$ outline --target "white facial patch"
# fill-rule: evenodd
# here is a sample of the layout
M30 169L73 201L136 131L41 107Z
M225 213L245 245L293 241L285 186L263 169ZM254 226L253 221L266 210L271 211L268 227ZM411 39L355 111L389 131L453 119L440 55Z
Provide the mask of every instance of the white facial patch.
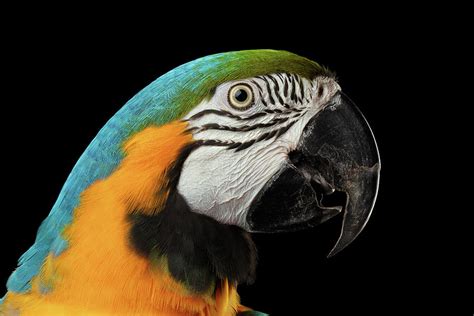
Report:
M222 223L237 225L247 229L246 216L252 202L265 185L283 166L288 160L288 153L296 148L305 127L311 118L324 108L340 88L332 78L318 77L312 81L288 74L275 74L248 79L224 83L217 88L213 97L200 103L184 119L188 121L195 140L203 143L186 158L178 184L178 190L194 212L209 216ZM236 98L246 104L244 99L250 92L254 102L248 108L242 109L231 104ZM252 89L243 88L239 93L235 87L242 84ZM236 94L229 98L229 91Z

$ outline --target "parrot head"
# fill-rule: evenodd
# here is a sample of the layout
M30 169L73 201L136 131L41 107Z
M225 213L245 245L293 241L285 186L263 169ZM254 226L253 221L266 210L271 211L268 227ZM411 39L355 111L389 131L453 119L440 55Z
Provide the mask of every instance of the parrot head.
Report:
M217 293L219 279L234 284L253 281L257 253L249 233L261 232L268 233L292 231L313 227L339 214L343 215L341 234L330 255L338 253L355 239L368 221L377 196L380 168L378 149L370 127L356 105L347 97L331 72L313 61L285 51L265 50L249 50L210 55L180 66L157 79L131 99L102 129L76 164L50 214L41 226L35 243L20 260L20 265L7 282L9 293L37 292L51 297L67 290L67 299L89 302L98 298L91 284L106 283L120 291L101 291L114 302L126 300L123 296L129 294L137 301L164 300L154 305L164 306L168 301L148 289L160 286L155 277L145 278L148 263L169 275L193 293ZM163 278L162 292L176 288ZM172 306L185 306L184 297ZM100 303L109 301L103 297Z
M334 255L352 242L361 231L369 218L377 195L380 164L376 142L369 126L359 109L343 92L332 73L317 64L306 59L286 52L268 51L266 56L262 51L237 52L219 71L227 71L226 78L211 88L203 99L180 119L188 123L187 132L192 134L193 142L184 148L170 172L174 192L183 199L190 211L210 217L222 224L235 225L249 232L276 232L291 231L315 226L340 213L344 215L343 226L340 237L330 254ZM201 81L208 87L207 78L214 70L209 69L210 73L202 76Z
M377 194L380 168L378 149L370 127L356 105L346 96L330 71L307 59L287 52L262 50L264 51L243 51L210 56L193 62L189 70L193 77L178 88L180 100L189 106L178 119L187 125L184 132L192 136L192 141L183 146L165 174L167 200L163 208L152 212L140 210L132 215L133 228L131 234L133 245L148 257L153 249L168 256L179 253L177 261L181 263L184 257L200 260L195 249L197 244L218 244L221 248L233 249L240 255L220 254L234 262L231 267L219 265L225 260L216 260L211 264L218 275L227 276L238 283L254 279L255 256L252 242L242 241L242 247L235 246L241 240L230 232L236 231L273 233L300 230L318 225L338 214L343 213L343 222L340 236L330 255L334 255L353 241L364 227L371 214ZM204 240L187 243L173 238L177 226L181 235ZM167 267L179 266L176 275L185 274L182 264L173 263ZM165 223L172 223L168 229Z

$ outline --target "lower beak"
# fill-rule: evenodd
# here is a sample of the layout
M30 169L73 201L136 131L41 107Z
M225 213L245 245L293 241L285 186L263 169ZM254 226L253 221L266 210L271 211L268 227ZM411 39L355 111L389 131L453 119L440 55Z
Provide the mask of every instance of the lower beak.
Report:
M380 160L376 142L369 125L356 105L344 93L337 93L324 109L312 118L306 126L297 149L290 154L288 163L265 187L255 200L247 216L247 221L252 231L268 232L289 231L315 226L342 212L344 213L341 235L328 256L333 256L352 242L362 230L370 217L377 195L380 173Z

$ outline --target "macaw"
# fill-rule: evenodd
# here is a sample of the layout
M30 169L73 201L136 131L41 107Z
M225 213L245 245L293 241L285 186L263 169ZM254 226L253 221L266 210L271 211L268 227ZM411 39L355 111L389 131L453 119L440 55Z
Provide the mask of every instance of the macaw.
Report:
M19 265L7 281L8 292L0 302L1 315L264 315L240 304L237 285L254 281L257 253L250 233L292 231L315 226L338 214L344 214L341 234L330 255L334 255L354 240L364 227L372 211L378 190L380 162L377 146L371 130L363 115L344 93L331 72L317 63L289 52L272 50L250 50L215 54L186 63L161 76L128 101L102 128L75 165L50 213L40 226L35 242L19 260Z

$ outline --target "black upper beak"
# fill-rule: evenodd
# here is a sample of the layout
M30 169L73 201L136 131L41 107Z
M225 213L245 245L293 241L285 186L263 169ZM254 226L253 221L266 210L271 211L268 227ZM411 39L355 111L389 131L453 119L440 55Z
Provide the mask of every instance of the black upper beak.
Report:
M361 112L351 100L342 93L337 93L323 110L313 117L306 126L297 149L289 155L288 163L265 187L256 198L247 216L247 221L252 231L271 232L295 230L315 226L344 211L343 225L340 237L328 256L336 254L353 241L362 230L370 217L376 199L380 174L380 159L376 143L370 127Z

